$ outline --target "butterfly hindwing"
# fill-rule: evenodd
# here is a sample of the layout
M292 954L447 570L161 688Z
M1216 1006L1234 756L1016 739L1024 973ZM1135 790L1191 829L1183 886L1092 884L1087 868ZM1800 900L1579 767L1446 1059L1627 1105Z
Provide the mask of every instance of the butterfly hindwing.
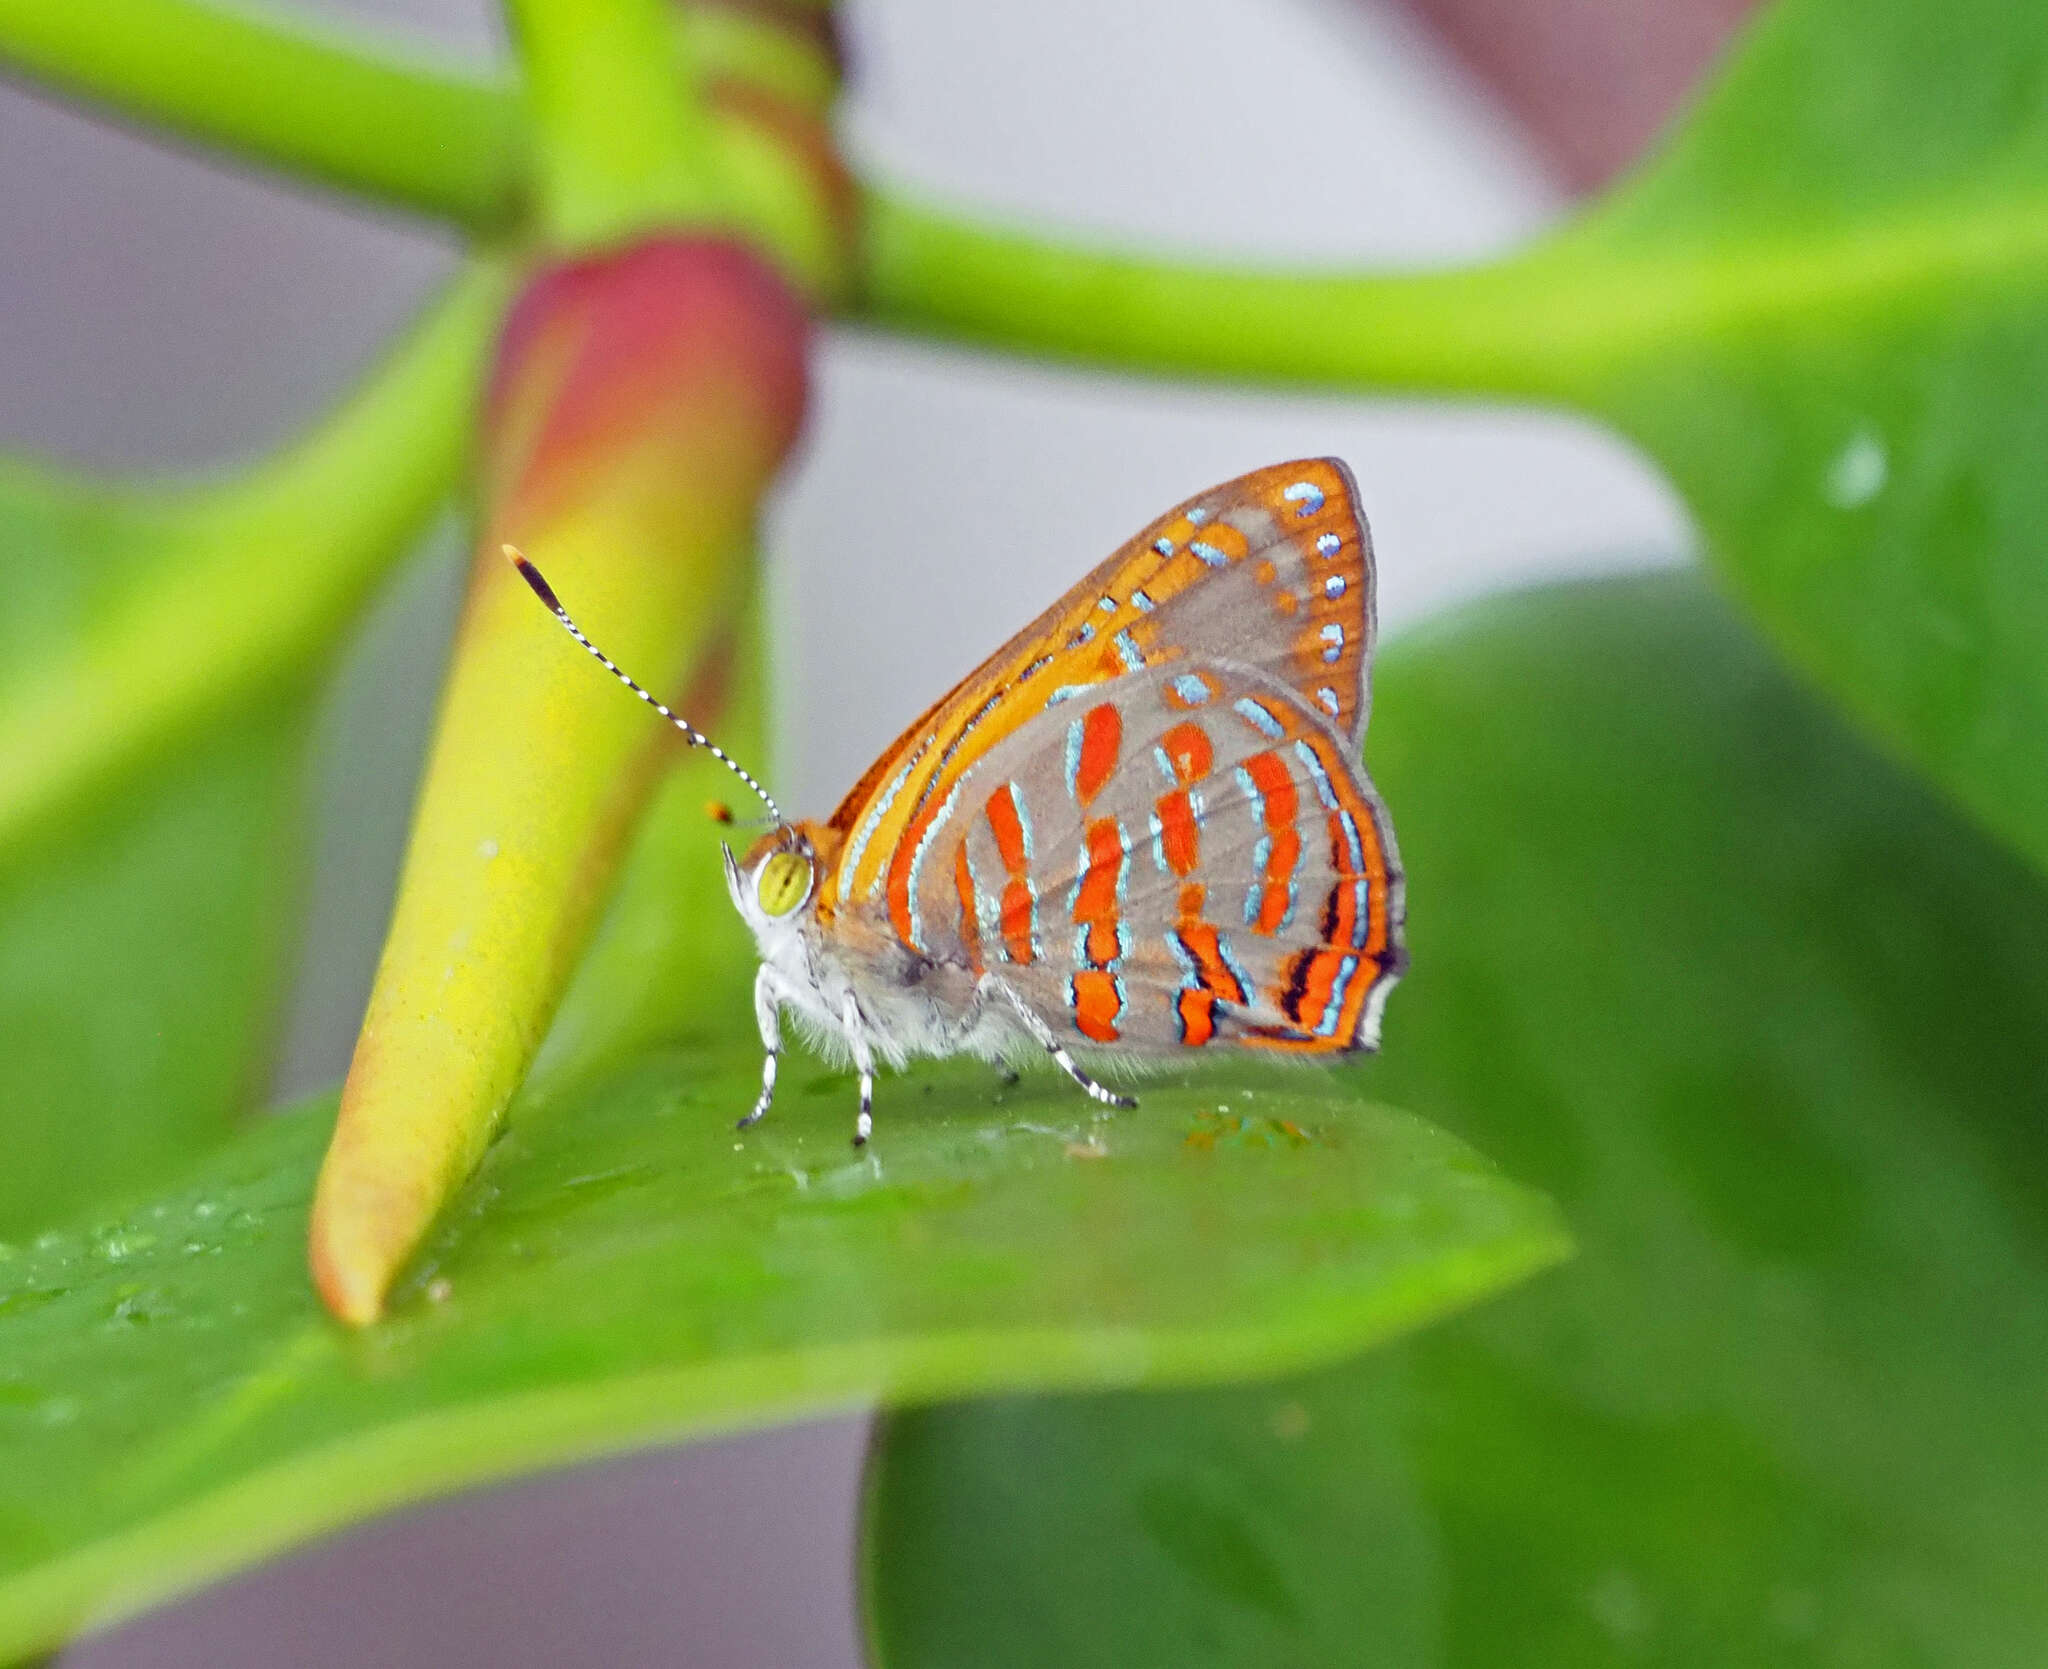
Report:
M1040 1014L1086 1042L1151 1055L1217 1040L1309 1052L1373 1045L1381 1000L1399 969L1400 879L1382 811L1343 742L1284 686L1245 664L1185 658L1058 703L987 750L959 775L910 859L905 938L925 957L994 971Z

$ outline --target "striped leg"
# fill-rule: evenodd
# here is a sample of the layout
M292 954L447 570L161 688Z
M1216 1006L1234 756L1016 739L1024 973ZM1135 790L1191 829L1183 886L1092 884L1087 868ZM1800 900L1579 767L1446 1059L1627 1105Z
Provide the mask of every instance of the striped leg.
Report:
M984 974L981 983L983 993L993 991L1005 999L1031 1035L1050 1055L1071 1080L1099 1104L1127 1110L1135 1108L1138 1104L1135 1099L1112 1091L1100 1084L1078 1065L1043 1020L1025 1004L1012 987L992 974Z
M849 992L842 1005L841 1018L859 1075L860 1105L852 1145L857 1148L865 1145L872 1132L872 1116L874 1060L866 1035L865 1026L853 996Z
M755 1002L758 1027L765 1052L762 1073L762 1088L753 1109L736 1124L735 1129L746 1130L759 1122L769 1110L774 1096L780 1048L779 1010L782 999L781 984L768 966L764 965L758 969L755 987Z

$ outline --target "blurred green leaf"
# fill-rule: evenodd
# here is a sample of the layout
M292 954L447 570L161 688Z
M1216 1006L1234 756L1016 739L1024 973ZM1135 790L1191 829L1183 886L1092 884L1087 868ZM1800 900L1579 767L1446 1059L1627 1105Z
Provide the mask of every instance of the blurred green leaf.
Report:
M0 500L23 525L5 551L7 591L0 604L0 846L27 835L40 819L126 770L157 761L207 722L292 682L309 683L369 594L447 500L468 460L470 413L508 284L502 270L479 264L459 278L366 381L305 436L243 474L198 486L136 486L0 463Z
M49 826L38 841L0 856L0 1141L0 1232L19 1234L62 1219L108 1194L135 1194L227 1132L234 1117L259 1099L291 952L289 928L297 893L306 701L296 696L241 717L124 786L123 794Z
M258 1092L288 954L308 691L301 687L233 711L216 730L131 764L130 773L9 830L0 843L0 1133L0 1234L20 1234L56 1221L110 1193L137 1192L200 1149L220 1140ZM19 470L0 475L0 649L13 667L42 663L154 554L117 515Z
M2048 9L1983 0L1797 0L1765 11L1732 66L1658 163L1528 267L1562 285L1609 270L1636 294L1587 291L1585 305L1618 305L1639 316L1631 346L1577 368L1578 397L1644 444L1668 470L1700 520L1711 555L1791 657L1849 709L2035 862L2048 869L2048 466Z
M0 1260L0 1658L56 1642L87 1618L112 1616L327 1527L440 1489L640 1441L839 1408L874 1395L900 1401L1005 1388L1195 1383L1328 1361L1455 1309L1560 1259L1567 1247L1549 1206L1431 1128L1314 1074L1255 1073L1149 1085L1140 1111L1107 1120L1050 1075L1002 1091L983 1068L926 1068L887 1084L868 1155L850 1150L851 1079L789 1063L775 1114L745 1141L730 1130L759 1080L745 992L728 977L682 1012L689 1036L526 1102L379 1325L354 1333L322 1315L303 1275L305 1209L330 1107L280 1117L239 1138L156 1203L76 1233L47 1234ZM700 862L715 865L713 834L695 814Z
M1413 970L1388 1009L1385 1055L1361 1086L1435 1115L1559 1198L1584 1250L1570 1268L1359 1364L1303 1380L1222 1392L984 1403L895 1417L871 1473L865 1563L870 1626L886 1665L1560 1665L2036 1665L2048 1635L2048 1143L2048 892L2028 871L1856 741L1689 581L1657 580L1525 595L1395 645L1379 677L1372 750L1409 858Z
M913 327L1138 367L1301 384L1500 392L1571 404L1616 424L1668 470L1704 530L1709 554L1800 667L2033 861L2048 868L2048 466L2048 8L1987 0L1787 0L1762 11L1670 145L1578 223L1509 259L1471 270L1396 276L1211 269L1072 248L972 225L878 194L869 203L867 298L878 316Z
M227 1129L261 1097L292 944L307 724L319 677L341 632L448 493L466 448L464 417L503 283L482 271L461 282L378 374L305 439L238 477L197 487L134 487L0 461L0 1038L1 1234L24 1234L112 1195L137 1193Z

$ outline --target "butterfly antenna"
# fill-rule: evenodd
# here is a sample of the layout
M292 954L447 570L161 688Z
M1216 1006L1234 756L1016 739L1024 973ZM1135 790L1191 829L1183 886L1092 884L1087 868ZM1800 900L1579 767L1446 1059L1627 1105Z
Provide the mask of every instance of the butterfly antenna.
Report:
M597 647L570 616L543 575L517 548L507 543L501 549L542 603L581 646L630 691L686 736L693 746L704 748L739 778L759 797L778 826L785 821L778 804L758 780L718 745L648 691Z

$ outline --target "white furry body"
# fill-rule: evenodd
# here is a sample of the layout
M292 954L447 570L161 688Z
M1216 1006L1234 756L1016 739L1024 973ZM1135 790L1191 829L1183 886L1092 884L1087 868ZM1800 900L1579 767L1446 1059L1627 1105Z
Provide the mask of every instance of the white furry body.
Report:
M836 1066L857 1065L862 1042L875 1059L899 1070L914 1059L967 1055L998 1063L1025 1052L1033 1043L1007 1004L971 990L965 1013L944 1006L929 980L907 985L883 979L857 982L827 944L810 916L752 923L762 962L756 983L766 983L814 1051Z
M1043 1049L1097 1103L1126 1107L1136 1104L1103 1088L1084 1072L1043 1021L996 976L910 958L900 949L901 968L866 968L858 980L821 931L809 896L785 915L770 915L758 904L760 868L744 874L728 849L724 865L729 895L754 936L762 959L755 986L756 1014L765 1053L762 1092L742 1128L761 1119L772 1102L781 1045L780 1016L790 1012L809 1045L834 1065L850 1065L860 1073L860 1109L856 1124L855 1145L865 1142L872 1128L872 1081L877 1061L900 1069L913 1059L968 1055L1001 1065Z

